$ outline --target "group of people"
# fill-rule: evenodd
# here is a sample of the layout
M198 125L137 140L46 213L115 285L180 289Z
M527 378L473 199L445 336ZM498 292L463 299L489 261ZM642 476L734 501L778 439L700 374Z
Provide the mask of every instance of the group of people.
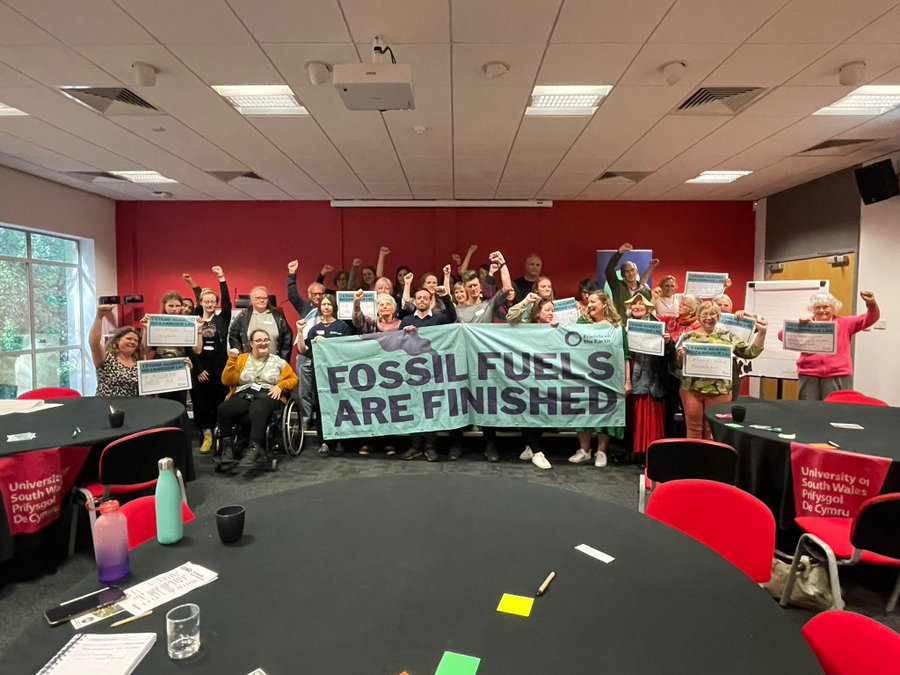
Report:
M232 304L222 267L212 267L220 289L200 288L188 274L183 275L197 303L173 291L162 296L160 314L195 313L198 324L197 344L191 348L155 348L147 343L147 332L131 327L120 328L101 346L101 319L114 308L101 305L88 337L98 377L98 396L137 396L137 360L155 357L182 357L191 365L194 422L202 434L201 454L212 451L214 427L221 429L218 468L229 473L265 464L265 427L272 412L297 386L302 422L307 429L315 425L319 456L341 455L344 446L324 439L313 364L315 342L341 336L415 329L454 323L555 324L553 282L542 273L542 260L536 253L526 257L523 276L513 279L503 253L494 250L478 268L470 268L477 246L471 246L464 257L453 255L454 264L416 278L410 266L399 265L392 280L382 274L389 248L380 247L376 267L366 266L357 258L348 273L325 265L317 279L307 285L305 298L298 289L298 260L287 263L287 298L299 315L293 330L280 308L270 305L269 290L261 285L250 290L249 307L232 320ZM630 440L634 457L641 457L652 441L668 436L709 437L705 410L739 395L742 366L763 351L767 327L766 319L734 308L728 295L705 299L678 293L674 276L663 277L653 289L647 282L660 261L653 259L642 272L632 260L622 260L633 246L624 242L611 257L604 271L608 294L590 277L580 282L576 299L580 323L610 326L622 330L625 365L626 426L577 429L579 446L568 461L606 467L610 439ZM834 355L802 354L798 361L801 399L821 399L835 389L845 388L852 369L849 351L851 336L879 319L874 293L862 292L868 312L856 317L838 317L841 305L831 294L816 294L810 301L811 316L800 321L837 321L837 351ZM730 345L734 355L734 372L731 378L692 377L681 374L687 343ZM625 329L628 319L664 322L665 353L661 356L628 351ZM541 447L543 429L526 428L522 432L525 448L519 457L545 470L552 467ZM438 461L435 433L413 434L401 458ZM744 342L719 322L723 311L754 320L752 341ZM249 446L239 458L227 431L249 416ZM355 290L351 320L338 319L336 291ZM489 462L499 461L495 428L483 427L484 455ZM450 431L449 461L461 458L463 429ZM375 291L376 316L365 316L360 305L366 291ZM401 440L385 435L383 450L394 455ZM356 441L358 453L365 456L374 450L371 439ZM187 391L164 395L184 403ZM683 412L685 429L676 422L678 412ZM324 286L329 273L334 289ZM296 346L296 370L290 364Z

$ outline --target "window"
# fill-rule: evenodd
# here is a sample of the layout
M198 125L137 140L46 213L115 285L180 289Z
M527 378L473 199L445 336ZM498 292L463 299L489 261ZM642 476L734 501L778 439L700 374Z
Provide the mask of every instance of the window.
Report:
M85 381L85 367L91 366L85 350L82 291L82 254L78 240L0 226L0 399L11 399L33 389L45 387L68 387L83 392Z

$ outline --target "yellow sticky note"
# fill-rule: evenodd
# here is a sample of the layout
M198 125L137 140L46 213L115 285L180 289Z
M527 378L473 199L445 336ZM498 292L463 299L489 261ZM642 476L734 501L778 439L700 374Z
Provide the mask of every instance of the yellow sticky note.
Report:
M530 616L531 610L534 602L534 598L509 594L504 593L497 608L497 611L516 615L526 617Z

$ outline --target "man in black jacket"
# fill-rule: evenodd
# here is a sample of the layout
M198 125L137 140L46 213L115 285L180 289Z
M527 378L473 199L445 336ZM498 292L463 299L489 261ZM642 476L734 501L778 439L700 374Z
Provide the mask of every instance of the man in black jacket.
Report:
M253 330L263 330L269 333L272 343L276 345L276 354L286 361L289 361L293 344L293 333L281 311L270 306L268 292L265 286L257 286L250 290L250 297L251 307L243 311L232 323L229 329L228 338L229 347L243 351L249 351L250 345L249 336Z

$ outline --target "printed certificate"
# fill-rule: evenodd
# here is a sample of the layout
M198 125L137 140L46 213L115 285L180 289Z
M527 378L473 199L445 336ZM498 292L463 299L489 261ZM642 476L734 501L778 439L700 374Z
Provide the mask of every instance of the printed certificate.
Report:
M658 321L652 321L628 319L626 328L628 347L631 352L662 356L665 349L664 335L665 323Z
M722 328L729 331L743 341L749 343L756 326L756 320L744 317L739 319L733 314L722 312L719 323Z
M727 273L712 273L688 271L686 274L686 279L683 293L696 296L701 299L710 299L722 294L726 287Z
M836 331L837 323L833 321L817 322L784 321L783 341L783 349L811 353L834 354L836 350Z
M149 314L147 328L148 344L153 347L162 346L174 346L193 347L197 344L198 324L196 315L177 315Z
M685 353L682 372L684 376L709 379L724 379L731 380L732 374L732 347L728 345L712 344L692 342L684 342L683 346Z
M554 321L561 325L570 325L578 322L579 314L575 298L564 298L553 302Z
M183 358L168 358L166 359L144 360L137 362L138 376L138 385L139 395L145 395L162 393L174 391L186 390L191 388L190 368Z
M337 311L337 318L343 320L352 320L355 291L338 291L336 298L338 304ZM376 312L375 302L376 294L374 291L365 291L360 303L361 311L364 315L370 318L375 318Z

